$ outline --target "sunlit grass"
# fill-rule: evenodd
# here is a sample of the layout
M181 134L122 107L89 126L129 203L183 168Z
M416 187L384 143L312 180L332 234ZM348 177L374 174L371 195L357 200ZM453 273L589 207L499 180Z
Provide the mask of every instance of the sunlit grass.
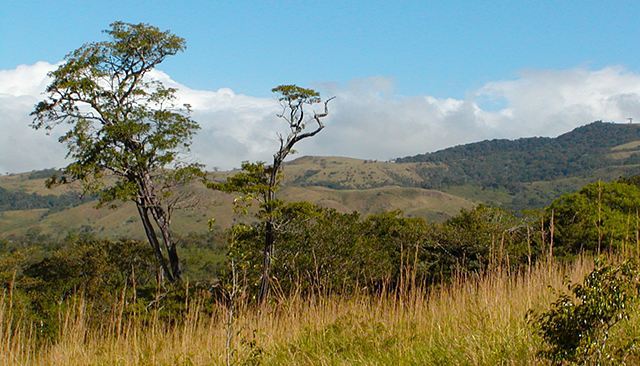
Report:
M37 335L37 324L26 323L14 309L8 291L4 295L0 312L0 365L226 365L228 360L233 364L294 365L530 365L545 364L536 355L542 342L527 322L526 315L529 309L547 307L554 297L547 287L561 288L565 276L579 282L592 267L592 260L579 260L566 268L556 264L541 264L523 274L515 275L499 270L484 276L460 276L450 284L428 291L419 290L388 294L380 297L362 294L280 298L260 309L239 304L233 322L228 322L228 307L217 305L212 316L203 317L199 310L200 302L194 301L185 317L173 327L154 319L145 326L140 320L123 317L115 304L110 322L92 326L82 300L71 306L70 310L60 315L60 336L57 342L42 342ZM638 337L636 323L630 323L617 331L624 337Z

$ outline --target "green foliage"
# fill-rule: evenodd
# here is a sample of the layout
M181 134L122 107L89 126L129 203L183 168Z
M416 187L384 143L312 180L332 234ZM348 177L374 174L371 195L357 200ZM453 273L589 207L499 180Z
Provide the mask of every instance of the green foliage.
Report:
M242 163L242 170L227 178L226 182L222 183L214 182L209 181L205 182L208 188L229 193L241 193L246 201L256 199L264 210L268 209L270 194L275 193L279 187L278 185L282 177L281 173L277 173L275 184L270 184L270 178L273 168L272 166L266 166L265 162L261 162L251 163L247 161Z
M37 104L33 113L33 128L49 130L65 122L71 126L59 141L67 145L71 162L63 171L63 177L54 176L46 183L50 186L72 180L81 181L85 194L98 194L100 205L111 205L115 201L134 201L151 245L167 279L178 280L181 275L177 253L170 231L170 216L179 198L175 196L176 187L203 175L200 164L182 162L179 155L189 151L192 136L199 127L190 117L190 105L176 105L176 89L164 87L160 81L151 79L148 73L167 58L186 48L184 39L150 25L115 22L106 32L112 40L87 44L67 55L65 63L48 75L53 79L46 91L47 99ZM155 221L165 245L171 268L167 265L151 222L151 218Z
M43 208L47 208L51 212L62 209L79 205L87 201L87 198L81 197L76 194L70 193L64 193L60 195L40 195L36 193L27 194L27 193L18 191L16 192L0 187L0 212L15 210L27 210Z
M166 88L158 81L148 79L145 75L168 56L173 55L186 47L183 39L148 25L117 22L106 33L111 36L112 41L89 43L69 54L65 63L49 75L53 80L46 90L48 99L39 103L34 110L34 128L51 129L60 123L68 123L73 127L59 140L69 146L69 155L74 161L64 169L64 173L85 183L85 189L90 193L101 193L106 201L116 199L129 200L137 191L130 186L132 174L141 170L150 172L175 162L179 151L189 147L191 138L198 125L188 117L189 105L175 106L175 89ZM119 179L112 187L102 190L104 170L112 171Z
M34 281L26 290L44 299L64 299L76 294L83 294L101 303L102 309L108 309L112 304L114 292L126 285L131 287L135 284L143 286L153 282L155 275L155 266L153 262L153 253L149 247L139 242L125 240L123 241L92 241L86 242L80 241L53 252L51 256L30 265L24 269L24 275Z
M635 141L640 140L640 130L637 125L605 123L599 121L578 128L557 138L526 138L515 140L493 140L458 146L432 153L397 159L397 163L420 162L436 163L443 167L440 171L427 170L420 173L427 179L423 186L437 188L445 186L466 184L479 185L486 187L505 187L516 190L519 183L553 180L573 176L606 166L612 163L607 155L612 147ZM631 161L620 161L621 165L635 164Z
M272 89L273 93L277 94L279 101L295 102L296 103L303 104L301 103L312 104L318 103L321 101L319 93L312 89L307 89L299 87L295 85L281 85L277 87Z
M627 340L626 344L616 347L609 346L609 331L620 321L628 318L630 312L637 303L640 286L638 282L640 273L637 261L628 260L618 265L609 264L599 259L594 270L585 277L582 284L567 284L570 294L561 293L551 305L551 309L540 313L533 312L532 322L549 347L541 353L555 364L560 365L567 363L584 365L621 364L636 340Z
M368 260L363 254L374 254L361 249L354 241L359 235L359 214L341 214L334 210L326 209L307 203L284 204L272 217L277 228L275 239L277 250L273 258L273 276L280 291L289 294L298 290L305 291L352 289L357 280L367 276L376 277L371 266L380 263ZM237 224L233 229L234 244L231 253L246 281L247 290L254 294L258 291L264 256L264 221L250 226Z
M540 251L531 243L527 243L527 223L508 212L494 207L480 206L470 211L462 211L459 216L442 225L427 224L423 219L403 217L400 211L385 212L363 218L357 213L345 213L304 202L281 205L271 216L276 230L275 241L277 249L272 257L274 285L284 294L300 293L350 293L357 289L375 290L408 288L417 284L436 283L449 278L457 271L480 272L501 266L515 270L527 264L531 258L535 259ZM229 236L234 239L230 254L246 282L247 291L253 294L257 291L264 257L263 246L264 222L235 225Z
M618 183L622 183L634 186L638 188L640 188L640 175L632 175L634 176L624 177L620 177L617 181Z
M45 253L39 253L37 248L15 250L0 254L0 288L10 295L15 317L35 323L39 336L54 340L59 336L61 314L80 303L86 304L85 311L94 326L113 320L114 312L123 317L133 317L142 321L160 317L167 324L178 324L194 303L200 311L206 312L211 310L212 303L204 301L208 299L211 282L178 283L162 286L157 282L158 272L153 250L145 243L126 239L115 241L90 239L86 240L70 238L68 243Z
M451 270L462 269L466 271L482 271L493 268L501 268L516 269L530 262L539 256L539 246L533 241L528 233L534 232L528 217L518 218L510 211L501 208L490 206L480 205L471 210L461 210L460 214L448 220L436 229L431 239L435 243L432 250L437 259L434 264L439 270L435 272L444 274L445 278L451 275Z
M213 229L205 233L191 233L179 239L181 254L181 262L185 277L192 283L210 283L221 277L226 268L225 263L228 251L225 241L224 233L219 229Z
M580 253L584 251L597 252L620 249L635 242L635 234L640 228L640 222L638 210L640 206L640 188L633 185L616 182L608 183L596 182L586 186L578 192L565 195L554 201L545 211L546 222L545 226L550 227L552 215L554 226L554 254Z
M151 249L142 243L128 240L118 241L83 241L79 240L40 255L36 247L24 250L15 250L10 253L3 253L0 257L0 285L3 289L11 291L17 313L38 324L38 334L48 338L55 338L59 329L59 314L82 298L90 304L89 310L97 323L104 320L119 303L123 301L135 303L142 288L154 287L156 270Z

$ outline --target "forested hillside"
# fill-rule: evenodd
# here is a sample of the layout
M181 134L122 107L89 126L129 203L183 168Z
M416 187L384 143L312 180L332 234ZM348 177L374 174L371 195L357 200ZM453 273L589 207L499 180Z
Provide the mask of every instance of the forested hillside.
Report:
M624 176L640 174L640 126L635 124L620 124L601 122L593 122L555 138L541 137L524 138L516 140L490 140L453 147L432 153L396 159L395 163L327 157L306 157L290 162L286 173L289 179L287 185L308 186L322 186L339 190L362 189L393 185L437 190L478 202L490 203L509 208L517 212L525 209L542 208L560 195L572 192L589 183L599 180L609 182Z
M398 159L396 163L408 163L425 162L437 164L437 168L416 170L424 180L420 186L426 188L441 188L456 185L471 185L513 188L519 184L563 179L583 175L590 175L599 169L611 166L634 166L640 163L640 126L635 124L622 124L606 123L599 121L577 128L556 138L537 137L514 140L489 140L455 147L431 153Z

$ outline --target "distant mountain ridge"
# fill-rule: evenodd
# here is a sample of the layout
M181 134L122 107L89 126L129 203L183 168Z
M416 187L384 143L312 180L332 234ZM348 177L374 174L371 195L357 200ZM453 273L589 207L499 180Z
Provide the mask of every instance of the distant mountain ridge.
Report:
M640 124L620 124L598 121L577 128L556 138L544 137L521 138L516 140L496 139L457 146L430 153L396 159L394 163L331 157L303 157L290 162L285 167L286 184L296 186L320 186L341 190L395 186L438 190L474 201L504 206L518 212L524 209L541 208L563 194L574 192L586 184L599 180L612 181L620 177L640 174Z
M422 188L443 188L448 186L465 184L497 187L501 186L510 187L517 184L556 180L585 174L608 166L634 166L640 163L640 144L632 144L640 140L640 124L617 124L598 121L575 129L556 138L538 137L509 140L490 140L458 146L431 153L397 159L396 163L434 163L437 167L419 174L424 180Z

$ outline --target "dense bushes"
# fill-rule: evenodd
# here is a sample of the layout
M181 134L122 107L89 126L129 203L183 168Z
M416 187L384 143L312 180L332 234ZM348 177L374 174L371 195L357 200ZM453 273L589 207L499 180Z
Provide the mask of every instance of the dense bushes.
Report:
M516 272L534 263L540 258L572 258L581 253L636 252L640 243L640 187L624 181L591 184L576 193L562 196L543 212L529 212L518 217L511 212L497 207L480 205L471 210L462 210L460 214L441 224L430 224L421 219L404 217L401 212L386 212L364 218L356 213L344 213L306 203L294 203L279 208L277 214L277 232L273 261L273 279L281 293L288 294L294 291L350 292L356 288L372 290L405 288L415 284L431 284L446 280L458 272L483 272L494 269ZM262 223L242 224L232 230L232 256L242 275L247 290L251 294L259 280L262 263Z
M170 322L179 321L181 313L187 311L187 292L193 301L206 294L206 287L186 283L178 284L163 284L157 281L159 274L153 252L147 243L130 240L84 240L78 239L52 251L39 254L37 247L4 253L0 261L0 284L13 307L12 315L20 319L27 319L37 325L38 334L48 339L54 339L58 336L60 317L67 309L83 302L90 319L97 325L109 321L113 317L135 315L139 320L148 317L161 317Z
M282 207L278 213L278 227L273 260L273 280L281 293L288 294L298 291L304 293L312 291L347 293L358 289L362 290L399 289L418 284L429 284L448 279L455 271L480 271L499 266L515 269L527 263L540 252L535 241L529 240L525 221L502 209L482 205L470 211L463 210L460 215L440 225L426 223L423 219L404 217L400 211L386 212L363 218L357 213L343 213L307 203L294 203ZM248 292L255 293L261 271L262 259L262 224L256 223L252 225L240 224L230 231L233 262Z
M637 247L640 228L640 190L637 186L621 182L604 183L596 182L586 186L578 192L565 195L553 202L546 210L545 214L547 226L554 226L554 251L556 255L574 254L584 252L599 253L607 251L623 250L630 250L629 246Z

